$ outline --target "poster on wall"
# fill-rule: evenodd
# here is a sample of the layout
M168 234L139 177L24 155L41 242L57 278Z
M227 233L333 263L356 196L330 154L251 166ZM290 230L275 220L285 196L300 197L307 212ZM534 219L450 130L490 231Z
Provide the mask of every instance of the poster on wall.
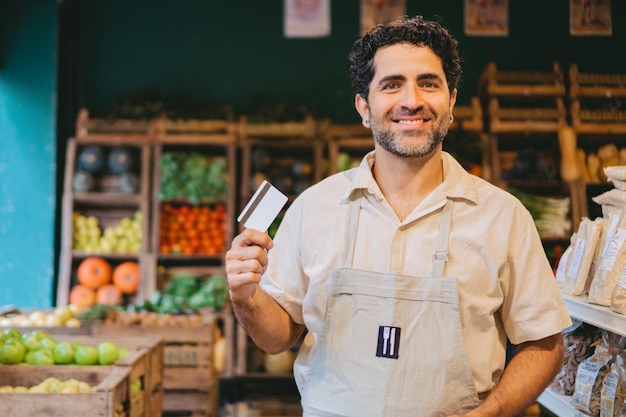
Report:
M284 0L284 35L288 38L302 38L325 37L330 35L330 0Z
M469 36L507 36L509 23L508 20L508 0L464 0L464 26L465 34Z
M612 29L611 0L570 0L570 35L612 35Z
M364 34L378 24L384 24L403 16L406 14L406 0L361 0L361 34Z

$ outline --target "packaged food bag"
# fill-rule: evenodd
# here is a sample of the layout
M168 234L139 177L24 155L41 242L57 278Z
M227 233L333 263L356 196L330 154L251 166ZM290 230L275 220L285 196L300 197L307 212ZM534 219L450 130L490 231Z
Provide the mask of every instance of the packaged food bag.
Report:
M585 288L589 288L588 280L592 278L589 274L598 243L600 239L603 225L601 218L594 220L585 217L581 219L574 245L573 251L569 257L566 267L565 274L565 279L561 289L564 293L576 296L583 295Z

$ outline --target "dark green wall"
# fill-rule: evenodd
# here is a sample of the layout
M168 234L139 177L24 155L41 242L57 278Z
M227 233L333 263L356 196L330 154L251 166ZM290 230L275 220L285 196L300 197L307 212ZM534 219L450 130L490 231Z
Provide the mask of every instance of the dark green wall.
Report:
M56 4L55 0L1 0L0 9L0 121L0 304L15 304L19 306L44 307L52 305L54 289L55 264L54 259L55 251L56 171L56 35L57 31Z
M283 1L267 1L234 0L227 2L187 1L109 0L88 2L84 17L83 69L84 81L80 103L99 115L106 114L113 102L128 93L141 88L158 88L168 100L176 97L232 104L238 113L251 111L253 95L261 93L268 103L304 104L319 117L329 117L339 122L358 122L352 103L352 93L347 72L346 54L359 34L359 0L335 0L331 2L331 37L315 39L287 39L283 37ZM618 58L626 42L626 3L613 0L613 36L573 37L569 35L569 0L509 0L509 35L505 37L466 37L463 32L463 0L442 0L435 2L407 0L407 12L431 18L438 16L459 39L465 74L459 97L461 103L467 103L476 90L478 77L488 61L493 60L503 69L550 69L553 61L559 61L565 70L573 61L590 70L626 72L624 60Z

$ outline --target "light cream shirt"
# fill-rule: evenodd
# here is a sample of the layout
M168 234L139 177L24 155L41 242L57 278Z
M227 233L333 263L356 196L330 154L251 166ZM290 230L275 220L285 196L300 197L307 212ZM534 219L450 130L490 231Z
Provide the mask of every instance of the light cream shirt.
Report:
M301 390L306 381L310 358L309 353L322 331L332 270L340 266L343 258L345 225L348 198L354 190L365 189L358 225L357 239L352 268L417 276L430 276L442 208L448 196L454 200L448 260L443 274L458 278L460 307L463 335L478 394L490 391L498 381L505 364L507 335L513 344L540 339L557 333L572 324L532 218L526 208L511 194L477 177L468 174L453 157L443 152L444 181L416 207L404 221L400 221L380 190L371 172L376 157L372 150L363 160L359 167L328 177L302 193L290 206L274 239L275 245L269 252L269 265L261 283L262 288L276 299L297 323L305 324L309 333L299 352L294 369L296 382ZM342 317L328 317L327 320L342 320Z

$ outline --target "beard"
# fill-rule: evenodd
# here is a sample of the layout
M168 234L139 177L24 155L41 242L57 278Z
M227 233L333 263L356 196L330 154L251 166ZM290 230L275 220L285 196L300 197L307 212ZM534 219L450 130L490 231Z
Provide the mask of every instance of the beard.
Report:
M373 117L370 113L370 124L373 136L375 140L383 149L392 154L400 157L407 158L423 157L428 155L435 151L443 141L447 134L451 123L451 117L449 109L439 118L430 115L431 121L434 117L436 123L432 128L426 132L422 131L413 131L393 132L384 118Z

